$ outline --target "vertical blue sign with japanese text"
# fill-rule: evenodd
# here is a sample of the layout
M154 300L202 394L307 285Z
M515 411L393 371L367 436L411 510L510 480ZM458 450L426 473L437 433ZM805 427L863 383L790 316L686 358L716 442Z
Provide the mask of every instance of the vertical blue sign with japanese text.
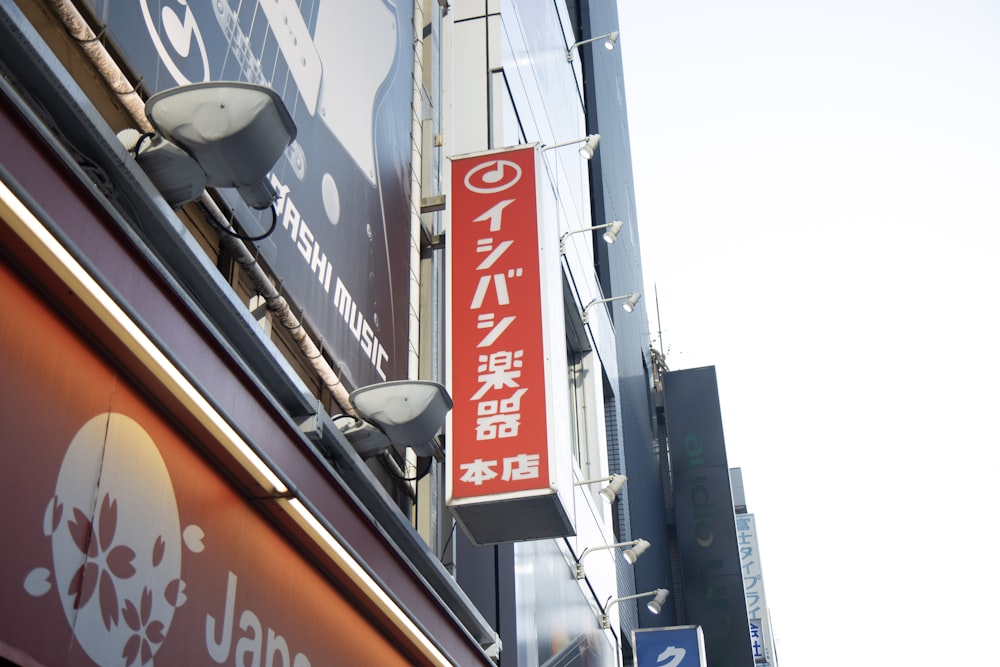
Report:
M633 646L635 647L636 667L707 667L703 633L700 626L676 626L661 628L637 630L633 632Z

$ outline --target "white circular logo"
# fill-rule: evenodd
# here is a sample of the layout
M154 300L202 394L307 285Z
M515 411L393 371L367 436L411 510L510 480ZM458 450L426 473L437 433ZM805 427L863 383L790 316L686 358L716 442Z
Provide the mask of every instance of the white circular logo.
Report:
M467 189L473 192L484 194L490 194L504 191L518 183L522 175L522 168L516 163L508 160L498 159L485 162L475 167L467 173L464 182Z
M202 81L210 81L209 62L204 40L191 9L187 5L187 0L177 0L183 8L183 19L181 19L176 10L168 6L162 8L158 22L154 20L148 6L148 0L139 0L146 27L155 48L165 66L177 83L182 85L191 83L190 79L184 74L174 59L174 55L186 60L189 57L193 39L201 56ZM170 50L164 43L160 35L161 28L165 33Z

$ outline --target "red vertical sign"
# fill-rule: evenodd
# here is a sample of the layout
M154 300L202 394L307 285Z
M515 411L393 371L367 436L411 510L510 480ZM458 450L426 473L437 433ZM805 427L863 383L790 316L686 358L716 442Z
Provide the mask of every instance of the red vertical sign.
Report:
M452 160L452 219L449 241L451 253L451 363L453 408L449 460L453 500L550 488L547 428L538 209L536 191L536 145Z

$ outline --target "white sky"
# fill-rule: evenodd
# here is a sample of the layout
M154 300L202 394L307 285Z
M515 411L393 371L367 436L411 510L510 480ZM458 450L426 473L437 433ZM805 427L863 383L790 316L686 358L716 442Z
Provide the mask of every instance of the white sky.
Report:
M657 346L656 285L663 342L672 369L716 365L730 465L742 467L750 511L757 517L765 585L782 667L997 664L998 536L995 503L1000 482L1000 298L1000 0L618 0L647 301Z

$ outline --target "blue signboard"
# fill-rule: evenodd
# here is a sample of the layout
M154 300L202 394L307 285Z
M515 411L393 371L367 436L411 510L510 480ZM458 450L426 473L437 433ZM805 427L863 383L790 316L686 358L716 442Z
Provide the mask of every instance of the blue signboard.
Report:
M702 630L700 626L676 626L661 628L637 630L633 632L633 645L635 649L636 667L707 667Z

